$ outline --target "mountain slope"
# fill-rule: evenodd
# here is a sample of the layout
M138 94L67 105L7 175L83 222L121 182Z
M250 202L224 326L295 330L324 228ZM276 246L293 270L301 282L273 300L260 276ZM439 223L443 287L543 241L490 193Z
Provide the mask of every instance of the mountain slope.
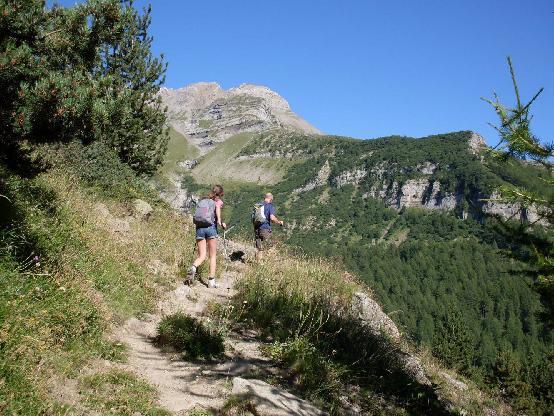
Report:
M279 394L280 409L289 404L307 407L305 402L286 395L275 384L319 405L333 415L356 414L423 414L452 415L462 412L510 414L505 405L457 374L428 359L420 361L365 288L336 264L316 259L305 259L286 251L262 264L250 261L252 250L240 243L229 243L218 266L220 289L209 289L198 282L192 287L182 286L183 265L190 264L194 238L192 223L163 204L149 188L105 148L101 158L98 151L75 144L46 156L56 164L32 178L23 178L1 166L0 233L0 413L28 415L42 414L67 415L111 414L115 415L234 414L242 408L262 414L267 401L231 391L229 377L242 376L271 382L267 389ZM156 347L151 339L161 318L177 311L189 314L221 333L227 347L224 354L216 360L201 361ZM182 329L180 336L205 338ZM200 278L206 278L205 269L200 268Z

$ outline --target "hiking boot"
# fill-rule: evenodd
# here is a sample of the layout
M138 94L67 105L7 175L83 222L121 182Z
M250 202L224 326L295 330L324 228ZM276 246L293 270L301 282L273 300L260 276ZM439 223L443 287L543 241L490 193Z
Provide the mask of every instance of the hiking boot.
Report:
M218 286L216 282L215 278L209 278L208 281L208 288L217 288Z
M193 265L188 269L187 275L185 280L185 284L191 286L193 283L197 268Z

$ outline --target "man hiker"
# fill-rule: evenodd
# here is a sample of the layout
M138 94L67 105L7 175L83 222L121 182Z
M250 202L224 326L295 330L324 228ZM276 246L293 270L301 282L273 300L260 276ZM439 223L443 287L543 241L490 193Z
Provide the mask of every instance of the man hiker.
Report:
M271 223L283 225L284 221L277 218L275 214L275 208L273 204L273 195L270 193L265 193L263 201L255 205L252 215L255 237L255 243L257 250L256 255L256 259L260 260L262 257L262 253L264 249L271 245L271 233L272 235Z

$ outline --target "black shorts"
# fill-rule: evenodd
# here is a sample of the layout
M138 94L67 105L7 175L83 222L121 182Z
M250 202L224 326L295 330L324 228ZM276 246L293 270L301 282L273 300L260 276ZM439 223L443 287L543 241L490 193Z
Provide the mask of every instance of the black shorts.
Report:
M272 243L272 233L270 229L262 228L257 228L259 229L255 229L255 245L257 249L261 251L265 249L270 247Z

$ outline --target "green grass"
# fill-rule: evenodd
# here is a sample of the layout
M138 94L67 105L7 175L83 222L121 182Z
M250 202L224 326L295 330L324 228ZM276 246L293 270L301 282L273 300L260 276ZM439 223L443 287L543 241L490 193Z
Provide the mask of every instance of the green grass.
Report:
M88 408L99 411L104 415L110 415L133 416L139 413L144 416L170 416L172 413L161 408L157 404L157 393L155 388L149 385L132 374L124 371L114 369L108 372L96 374L85 378L82 382L82 393L85 397L85 403Z
M435 390L416 381L402 363L400 349L406 347L392 341L386 336L376 334L360 323L351 308L353 292L363 290L339 264L331 264L319 259L293 256L287 251L280 248L278 256L269 254L263 263L247 271L238 286L230 318L244 325L250 325L258 329L262 337L273 341L265 352L281 365L285 375L280 381L283 386L299 396L306 398L332 414L342 414L341 397L345 396L369 414L427 414L442 415L451 414L447 405L440 401ZM454 400L472 402L478 409L483 409L482 398L468 397L458 398Z
M340 408L340 396L343 395L344 380L348 379L348 368L338 363L333 362L332 358L321 352L307 336L298 336L282 342L277 341L270 345L266 350L271 359L287 369L289 379L296 389L305 392L310 400L327 408L331 411Z
M196 146L189 142L187 138L172 127L169 127L169 137L168 147L164 161L159 172L166 176L173 173L179 173L183 171L183 168L178 167L178 162L185 160L189 160L198 158L200 154L200 150Z
M212 126L214 121L209 119L201 119L203 120L199 120L198 124L200 128L207 129L208 129Z
M219 416L261 416L259 412L257 411L255 406L249 398L248 395L244 396L238 396L232 395L227 401L222 408L218 413Z
M154 211L148 221L130 220L132 205L125 201L126 197L108 198L97 179L90 186L84 185L85 179L75 176L64 169L55 168L31 178L23 178L2 169L0 192L8 198L0 198L0 414L34 415L39 414L66 414L66 406L55 399L49 392L55 390L57 382L70 378L80 379L82 369L90 360L99 359L121 362L126 360L124 346L109 340L105 333L132 315L151 310L162 291L175 280L178 266L186 256L182 242L189 239L189 229L184 219L153 200ZM112 231L111 218L129 222L129 231L126 235ZM154 272L152 264L165 264L164 272ZM98 209L98 204L103 204L109 215ZM32 260L34 256L41 256L39 261ZM125 176L120 179L124 188Z
M297 163L290 160L275 158L261 158L249 160L235 160L235 158L254 136L252 133L244 133L233 136L222 143L201 158L199 165L192 170L192 174L198 183L207 184L228 181L255 183L268 185L277 183L282 179L290 167Z

